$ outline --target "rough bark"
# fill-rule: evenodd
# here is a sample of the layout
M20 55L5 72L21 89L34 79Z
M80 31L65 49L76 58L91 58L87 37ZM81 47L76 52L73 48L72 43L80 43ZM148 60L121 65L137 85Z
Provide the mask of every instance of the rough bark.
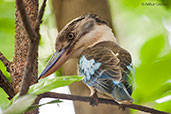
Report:
M28 57L28 53L30 45L28 44L31 44L29 38L30 38L27 33L24 26L20 13L18 9L18 7L16 7L15 20L15 53L13 58L13 62L11 63L10 72L12 80L12 85L14 89L16 95L17 92L18 94L20 87L21 89L21 83L24 75L25 69L26 71L25 67L27 63L25 62L28 62L27 59L30 60L26 57ZM28 24L32 24L31 25L33 29L35 26L38 13L38 0L23 0L25 9L26 12L30 23ZM33 48L36 48L34 52L34 58L33 62L31 62L33 66L33 70L31 70L30 76L31 84L33 84L37 82L38 64L38 44ZM34 114L38 113L38 111L37 109L26 113L27 114Z
M10 68L10 72L12 79L12 85L14 89L15 93L16 94L19 90L21 86L21 82L24 74L24 68L26 64L27 57L29 46L29 41L28 36L25 30L17 7L16 6L16 11L15 16L16 14L15 21L15 53L13 58L13 62L11 64ZM36 22L36 20L38 13L38 0L23 0L24 2L27 14L30 20L31 26L34 27ZM38 60L39 59L35 59L33 63L34 67L33 74L33 82L31 83L35 83L37 78L38 66ZM36 52L35 51L36 57L37 58L38 56L38 48Z
M14 91L11 85L7 79L3 74L1 70L0 71L0 87L4 89L5 92L9 95L9 99L12 99L14 95Z
M89 12L94 13L100 16L106 20L109 24L109 25L112 29L112 21L109 6L107 0L52 0L53 10L55 14L56 21L57 27L59 31L63 28L65 24L76 17L84 14ZM76 114L97 114L95 113L102 114L113 114L111 113L120 114L128 114L129 112L128 110L124 111L118 110L118 107L115 107L107 105L100 104L98 107L91 107L88 103L80 102L74 102L74 103ZM81 82L77 82L79 83L75 83L70 86L71 93L77 95L89 95L89 89ZM74 59L67 62L67 63L63 65L63 69L62 71L63 75L70 75L77 74L77 61L76 59L74 60Z

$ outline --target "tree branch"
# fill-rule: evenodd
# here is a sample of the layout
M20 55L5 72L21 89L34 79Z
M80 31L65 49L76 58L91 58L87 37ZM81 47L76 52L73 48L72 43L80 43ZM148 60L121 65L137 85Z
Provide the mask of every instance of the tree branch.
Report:
M113 100L112 99L108 99L98 98L98 102L104 104L108 104L124 107L134 109L145 112L155 114L169 114L169 113L161 111L151 108L148 107L135 104L119 104ZM92 101L92 98L90 97L81 96L73 95L64 94L51 92L47 92L42 94L41 94L37 97L36 102L39 102L40 99L45 98L50 98L65 99L69 100L78 101L88 102Z
M4 75L0 69L0 87L3 88L4 91L8 94L9 98L9 99L13 98L15 94L14 93L14 88L13 90L12 86Z
M10 67L9 69L10 65L10 61L8 61L6 57L0 52L0 59L5 66L8 72L10 72Z
M15 96L14 90L12 86L4 75L0 69L0 87L2 87L4 91L8 94L9 98L9 99L13 98L14 94ZM11 62L7 60L7 59L0 51L0 59L5 66L8 72L10 72L10 64Z
M30 40L30 45L29 49L28 54L26 65L24 72L24 74L21 88L19 96L25 95L26 94L28 90L30 85L31 85L32 80L33 64L32 64L36 58L36 57L35 53L38 48L39 41L40 39L39 28L41 21L44 11L46 2L46 0L44 0L43 4L39 13L36 23L35 30L36 32L33 31L33 28L32 28L27 15L25 9L23 2L23 0L16 0L16 3L21 16L21 18L23 22L25 28Z
M41 7L36 21L35 30L37 34L39 34L40 26L41 22L42 24L42 19L46 5L46 1L48 0L44 0Z
M34 41L36 36L32 28L29 20L25 10L25 6L23 2L23 0L16 0L16 4L20 13L21 18L25 29L28 34L30 40L33 41Z

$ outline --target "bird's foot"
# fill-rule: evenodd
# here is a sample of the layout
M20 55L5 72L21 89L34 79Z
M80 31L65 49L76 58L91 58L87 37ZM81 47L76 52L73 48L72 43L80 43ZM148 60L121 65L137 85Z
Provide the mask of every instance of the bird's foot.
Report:
M90 104L92 106L98 106L99 101L98 103L98 97L96 93L90 96L91 97Z
M121 104L119 104L119 109L122 109L120 110L125 111L126 109L125 105Z

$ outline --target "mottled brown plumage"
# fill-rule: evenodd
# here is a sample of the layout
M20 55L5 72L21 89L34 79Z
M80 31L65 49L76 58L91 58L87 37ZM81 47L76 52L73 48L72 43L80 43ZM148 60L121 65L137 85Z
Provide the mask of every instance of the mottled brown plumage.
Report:
M109 83L105 85L109 90L106 91L106 95L111 96L113 95L110 95L110 91L112 91L113 87L109 85L112 85L112 80L114 80L121 82L122 82L128 91L131 96L133 87L131 83L130 84L131 77L128 77L128 73L129 75L130 73L129 69L126 67L131 66L132 60L131 61L131 56L126 50L122 48L117 44L114 42L108 41L104 41L106 42L101 42L92 47L86 49L82 54L83 55L89 60L94 59L96 63L97 62L102 63L102 64L100 67L94 74L98 76L99 74L99 72L103 72L103 74L108 75L108 76L113 79L111 80L106 80L105 83ZM103 92L102 90L101 93L105 94L104 90ZM98 90L97 90L97 91L101 92Z
M113 51L114 54L115 52L115 56L116 54L119 61L119 65L121 70L122 77L121 80L127 88L129 93L132 94L133 85L130 86L129 82L130 83L127 79L126 81L125 79L126 74L134 75L130 73L130 68L129 70L127 66L129 66L133 68L132 64L132 60L131 56L129 52L122 48L117 44L114 42L106 41L108 42L102 42L96 45L97 47L101 47L105 48L104 47L109 49ZM133 80L133 76L132 78L131 76L129 80L133 81L131 80ZM102 55L105 56L105 55L106 54ZM134 82L130 82L132 83Z

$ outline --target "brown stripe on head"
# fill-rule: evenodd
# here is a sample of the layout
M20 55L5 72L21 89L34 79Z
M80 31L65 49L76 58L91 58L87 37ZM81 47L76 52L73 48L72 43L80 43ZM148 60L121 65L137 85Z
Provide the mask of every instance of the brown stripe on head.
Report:
M63 28L59 34L61 35L59 36L63 36L59 38L60 41L64 41L67 40L64 36L68 33L74 31L76 29L81 29L81 25L84 24L83 28L84 27L82 30L87 30L82 34L84 35L90 31L92 29L88 29L90 28L94 25L90 22L87 21L90 20L97 22L95 23L100 25L103 24L107 25L107 23L102 19L98 16L94 14L90 13L86 13L88 14L85 14L75 19L70 22Z
M91 18L95 20L97 24L104 24L108 25L106 21L105 21L100 17L95 14L90 13L86 13L88 14L83 15L84 17Z
M56 50L60 50L60 49L68 47L67 52L67 54L73 53L80 49L83 50L99 41L106 40L105 38L101 39L100 39L104 34L107 31L111 32L109 26L108 28L107 23L96 15L94 14L89 13L75 19L70 22L59 32L56 42ZM114 37L112 32L110 36ZM108 34L107 36L109 36ZM72 39L71 37L72 35ZM110 37L109 38L111 39Z

